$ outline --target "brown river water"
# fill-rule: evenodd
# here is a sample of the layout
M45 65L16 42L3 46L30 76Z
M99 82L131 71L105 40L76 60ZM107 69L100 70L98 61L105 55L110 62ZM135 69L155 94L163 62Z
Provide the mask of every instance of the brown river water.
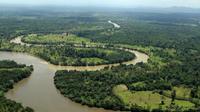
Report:
M114 111L97 108L93 108L86 106L73 102L69 99L62 96L56 88L54 84L54 82L53 78L55 74L56 70L75 70L80 71L84 70L93 71L102 69L107 66L116 66L120 64L93 66L80 67L68 66L58 66L50 64L47 62L43 60L33 56L24 53L6 52L0 52L0 60L7 59L16 61L16 62L28 65L32 65L34 66L34 70L29 78L27 78L14 85L14 88L8 91L5 96L9 99L14 100L17 102L21 103L25 106L28 106L32 108L37 112L112 112ZM148 58L149 57L145 54L137 51L131 50L133 51L128 50L131 52L135 54L136 58L133 60L123 63L126 64L135 64L139 62L147 62Z

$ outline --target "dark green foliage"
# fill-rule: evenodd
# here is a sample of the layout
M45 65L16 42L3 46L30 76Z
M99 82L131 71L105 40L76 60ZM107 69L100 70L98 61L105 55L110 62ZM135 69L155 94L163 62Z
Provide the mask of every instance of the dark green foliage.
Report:
M56 74L55 79L55 83L56 87L60 90L62 94L68 97L77 102L78 102L92 106L101 107L112 109L117 109L126 110L126 109L122 102L121 102L113 95L112 90L113 87L119 84L124 84L128 85L132 83L133 82L142 81L146 79L151 79L148 77L152 77L148 74L145 74L144 68L141 68L137 66L130 66L120 65L122 66L112 68L112 70L105 70L93 72L83 72L69 71L71 72L65 71L58 71ZM152 79L153 83L152 81L148 81L148 87L150 87L156 84L158 89L163 87L162 83L158 83L154 84L153 82L154 82L153 80L156 79L159 81L157 78ZM156 89L156 88L152 88L152 89ZM109 98L109 102L107 101ZM134 111L134 106L133 109Z
M37 55L44 59L49 61L54 64L59 65L57 64L64 65L72 65L77 66L94 65L114 63L118 63L126 61L133 59L134 59L135 56L131 53L122 51L123 50L118 50L110 49L111 51L114 51L114 53L110 53L106 51L106 49L96 48L82 48L78 49L71 47L55 47L55 46L53 47L43 48L43 51L39 52ZM99 58L105 60L105 61L98 63L89 63L81 61L82 58ZM73 58L75 62L71 63L66 60L69 60L65 58L69 57L67 58ZM52 59L52 57L58 58L56 60ZM57 55L58 57L55 56ZM107 49L108 51L109 49Z
M4 97L0 97L0 112L33 112L33 110L32 109L28 107L24 108L20 103L17 103L13 101L9 100Z
M9 90L9 89L13 88L14 83L16 83L26 77L30 76L31 72L33 69L33 67L32 66L28 66L17 64L16 62L7 60L2 60L4 61L0 61L0 112L32 112L34 111L30 108L29 107L25 108L20 104L10 100L6 99L3 94Z
M24 65L17 64L15 61L6 60L4 60L0 62L0 68L15 68L13 67L22 68L26 66Z
M118 110L123 108L123 103L117 98L112 94L112 88L116 83L120 83L116 80L117 81L110 80L106 80L108 76L109 77L111 78L111 74L102 74L99 72L95 73L95 74L92 72L83 72L69 71L71 72L63 71L58 71L56 74L55 80L55 84L62 94L72 99L73 100L82 104L86 104L90 106L101 107L103 107L109 109L113 109Z
M0 89L4 91L8 91L7 90L12 88L13 84L19 81L24 78L28 77L30 74L32 70L32 68L28 67L24 68L16 68L4 69L0 69L0 78L1 76L0 81Z
M171 94L172 102L172 104L175 100L176 96L176 91L174 89Z
M66 31L81 37L89 38L94 42L105 42L111 44L119 43L124 44L144 46L154 46L148 52L142 51L150 55L150 58L148 64L141 63L135 66L128 66L122 65L118 67L114 67L110 70L106 69L101 71L91 72L59 71L56 73L55 82L56 86L61 92L61 93L75 101L92 106L116 109L121 109L119 110L127 109L123 103L112 94L112 87L119 84L126 84L130 91L141 91L152 90L150 91L170 90L175 86L181 86L183 85L189 88L193 88L191 92L191 98L182 100L190 100L195 103L197 108L199 108L200 101L199 98L200 74L200 33L199 14L179 13L153 13L119 12L111 13L113 12L106 12L90 13L86 12L78 13L62 12L44 11L43 13L39 13L36 11L30 11L28 12L24 11L15 12L9 11L5 13L1 12L3 17L0 20L0 38L6 40L21 35L25 35L34 33L39 34L47 34L51 33L56 34L56 33L60 34ZM70 48L52 47L46 48L42 47L27 47L10 44L6 46L4 41L0 45L2 50L26 52L39 56L55 64L61 64L66 65L69 63L58 63L65 61L64 56L68 56L70 55L77 58L77 60L81 57L88 57L92 56L97 57L103 57L108 60L112 61L120 58L105 57L101 53L97 53L95 50L85 51L77 51ZM120 25L121 29L114 29L113 26L106 22L110 19ZM143 82L147 85L143 87L132 86L132 83ZM49 57L55 57L57 54L61 54L61 57L53 60ZM167 53L167 48L175 50L175 53ZM76 61L76 65L84 65L86 64L79 61ZM197 112L200 110L196 109L191 109L187 112ZM133 106L132 111L141 111ZM154 112L162 112L162 109L155 109ZM126 55L121 58L125 60ZM153 48L155 47L159 47L159 49Z
M164 62L169 62L161 68L155 64L153 60L147 64L140 63L134 66L132 65L127 66L123 65L117 67L113 67L109 70L108 68L100 71L90 72L82 72L70 71L72 72L64 71L59 71L56 73L55 80L56 87L60 90L62 94L70 98L75 101L85 104L99 107L99 102L104 100L98 98L105 98L104 94L113 98L115 98L112 93L112 88L117 85L124 84L128 86L129 90L138 91L144 91L149 90L153 91L162 90L171 90L173 86L179 86L184 85L189 87L194 86L199 86L199 82L198 84L199 79L197 74L200 70L196 68L197 66L192 65L192 60L188 57L185 57L182 55L177 54L182 63L174 63L174 57L170 57L161 50L157 50L155 49L154 53L158 56L162 57ZM138 82L142 82L146 85L142 88L133 87L132 84ZM199 61L195 58L196 61L195 64L198 65ZM118 102L112 102L112 104L118 104ZM101 103L101 107L107 108ZM122 110L128 108L121 108ZM190 59L191 61L185 61ZM89 98L88 96L93 96ZM172 98L175 100L175 97ZM122 102L119 104L123 104ZM99 101L95 102L92 101ZM195 104L199 105L198 103Z
M35 46L25 47L18 45L10 44L6 44L3 42L2 41L2 45L1 47L0 45L0 50L7 51L26 52L37 56L56 65L64 65L83 66L87 65L91 66L96 65L109 64L125 62L131 60L135 58L135 55L132 53L125 51L116 49L106 48L108 49L102 48L80 48L65 46ZM85 58L89 58L87 59L93 58L97 58L101 60L99 62L91 61L90 63L87 61L83 61L81 60Z

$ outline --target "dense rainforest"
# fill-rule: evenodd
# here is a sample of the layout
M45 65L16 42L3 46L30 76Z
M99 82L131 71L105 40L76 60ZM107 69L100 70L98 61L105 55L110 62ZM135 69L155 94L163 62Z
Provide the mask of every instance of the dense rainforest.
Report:
M33 69L33 67L32 66L28 66L20 64L15 63L17 62L6 60L1 60L0 63L0 112L33 112L33 110L32 109L28 107L24 108L21 104L14 101L9 100L4 97L4 93L8 91L8 90L13 88L13 85L23 79L29 77Z
M164 111L177 111L198 112L200 107L200 32L200 17L199 13L164 13L124 11L120 12L116 12L108 11L109 12L78 11L73 13L65 12L56 13L50 9L46 9L43 13L30 9L21 11L23 10L0 11L1 16L0 21L0 35L1 41L0 46L1 50L11 51L26 52L40 57L55 64L68 65L94 65L102 63L118 62L132 59L134 56L127 52L118 50L98 48L78 48L70 45L56 46L52 46L57 42L63 44L68 42L73 43L89 44L94 43L106 43L110 46L118 48L135 49L145 53L150 56L148 63L139 63L136 65L121 65L117 67L108 68L98 71L57 71L54 79L56 86L64 96L68 97L74 101L91 106L100 107L117 110L146 111L153 111L157 112ZM10 40L19 36L24 36L23 41L34 44L43 44L51 46L22 46L8 43ZM107 20L111 20L120 25L120 28L114 28L113 25L109 24ZM70 37L60 37L60 34L65 34L67 33L74 35ZM116 53L106 56L109 50ZM84 61L79 57L85 57ZM30 36L30 34L37 34L34 36ZM93 57L93 59L88 59L88 57ZM66 59L68 56L73 58ZM48 37L51 37L50 42Z
M3 42L0 42L0 50L3 51L8 51L23 52L27 52L29 53L37 56L48 61L53 64L58 65L64 65L83 66L89 66L96 65L109 64L120 63L132 60L136 57L135 56L134 54L127 51L122 50L118 49L110 48L85 48L72 47L68 46L28 46L24 47L19 45L11 44Z
M125 66L127 65L122 65L118 67L113 67L110 69L105 69L100 71L90 72L84 72L70 71L72 72L64 71L57 71L55 79L55 84L62 94L70 98L75 101L92 106L102 107L110 109L130 110L141 109L140 105L147 110L151 110L154 111L158 110L162 110L171 111L169 110L178 111L198 111L196 110L188 110L195 107L194 103L198 108L200 104L199 96L200 98L199 83L200 79L199 72L200 72L198 67L200 66L199 59L200 58L190 59L190 57L185 57L181 54L179 58L186 60L181 62L173 59L172 56L170 59L170 54L163 54L161 49L159 55L160 53L167 62L163 61L158 67L154 59L147 64L141 63L134 66L133 65ZM152 102L147 102L147 104L141 104L142 100L137 100L135 99L141 95L143 95L139 97L144 97L145 95L149 95L149 91L150 92L160 93L153 97ZM117 86L122 85L121 84L125 85L125 90L120 91L112 90ZM171 94L175 89L176 92L175 103L171 103ZM127 91L134 92L139 95L135 96ZM146 93L139 93L137 92L146 91ZM192 104L183 101L189 101L194 104ZM155 98L159 101L154 102ZM165 100L162 100L162 97L165 97ZM157 102L157 106L153 106L156 104ZM147 98L143 101L148 100ZM164 66L160 68L159 66ZM188 92L183 92L186 90ZM159 52L159 50L156 51Z

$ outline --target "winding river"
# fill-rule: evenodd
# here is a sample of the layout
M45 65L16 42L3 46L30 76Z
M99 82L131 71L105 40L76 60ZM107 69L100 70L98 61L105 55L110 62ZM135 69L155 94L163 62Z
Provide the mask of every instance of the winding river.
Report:
M59 66L53 65L39 58L30 55L25 53L7 52L0 52L0 60L7 59L16 61L16 62L28 65L32 65L34 66L34 70L29 78L27 78L14 85L14 88L7 92L5 96L9 99L14 100L21 103L25 106L29 106L35 110L35 112L112 112L111 110L107 110L99 108L93 108L86 106L73 102L69 99L62 96L56 88L54 84L54 82L53 78L57 70L74 70L81 71L86 70L91 71L98 70L102 69L107 66L118 66L119 64L102 65L96 66L74 67L76 66ZM145 54L137 51L132 50L128 50L128 51L133 53L137 56L136 57L135 59L127 62L124 62L124 64L135 64L139 62L147 62L148 58L149 57Z

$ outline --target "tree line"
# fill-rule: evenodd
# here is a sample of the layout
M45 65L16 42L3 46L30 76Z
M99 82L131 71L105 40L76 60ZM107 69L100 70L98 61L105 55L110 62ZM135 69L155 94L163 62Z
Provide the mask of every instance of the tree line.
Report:
M16 62L8 60L2 60L4 61L0 61L0 111L3 112L33 112L33 109L32 109L28 107L23 107L22 104L16 102L5 98L4 93L8 91L10 89L12 89L14 84L25 78L29 77L31 73L33 70L33 66L27 66L19 64L16 63Z

